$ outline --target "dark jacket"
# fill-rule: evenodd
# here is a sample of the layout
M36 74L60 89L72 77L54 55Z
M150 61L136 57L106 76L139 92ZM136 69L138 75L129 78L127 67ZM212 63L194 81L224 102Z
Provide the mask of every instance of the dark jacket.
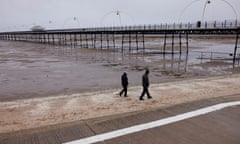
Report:
M122 86L125 87L123 86L128 86L128 80L127 75L128 74L124 73L121 78Z
M149 81L148 74L145 73L142 77L142 86L145 87L149 87Z

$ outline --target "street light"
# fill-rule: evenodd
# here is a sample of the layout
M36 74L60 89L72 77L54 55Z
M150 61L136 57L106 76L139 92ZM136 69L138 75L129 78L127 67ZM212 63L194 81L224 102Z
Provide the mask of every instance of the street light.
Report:
M103 21L109 16L113 14L114 15L118 17L120 26L122 25L122 18L123 14L127 16L134 22L134 20L132 16L127 13L126 13L122 11L117 10L115 11L111 11L105 14L101 19L101 24L103 24Z
M111 11L107 13L103 16L101 20L101 24L102 24L106 17L112 14L116 15L119 19L119 24L122 25L121 14L122 12L118 10L114 11Z
M210 0L206 0L206 2L205 2L203 11L202 16L202 23L204 23L204 18L207 5L211 3L211 1Z
M191 2L182 10L182 12L180 14L178 21L180 22L180 20L182 17L185 11L191 6L195 3L203 0L195 0ZM204 4L202 16L202 22L204 22L205 13L206 11L207 5L211 4L213 0L206 0ZM238 19L237 13L235 9L231 3L226 0L218 0L223 2L230 7L234 13L236 20Z
M64 21L63 28L65 28L67 22L72 20L77 22L77 26L80 27L80 25L79 21L77 17L70 17L72 18L68 18Z

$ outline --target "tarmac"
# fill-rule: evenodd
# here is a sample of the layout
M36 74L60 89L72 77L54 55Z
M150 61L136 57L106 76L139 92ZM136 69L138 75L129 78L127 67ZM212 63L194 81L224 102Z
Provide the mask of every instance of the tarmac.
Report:
M203 108L222 103L240 101L240 94L234 94L220 97L180 104L165 108L158 108L145 111L140 111L108 116L62 124L25 130L2 134L0 136L0 144L45 144L52 144L67 143L72 141L79 140L118 130L167 118L193 111ZM240 144L240 127L239 123L240 119L240 106L232 106L234 107L229 107L202 115L180 121L157 127L152 128L129 134L113 138L108 139L104 141L99 141L96 143L105 144L128 144L126 143L137 144L161 143L168 144L211 144Z

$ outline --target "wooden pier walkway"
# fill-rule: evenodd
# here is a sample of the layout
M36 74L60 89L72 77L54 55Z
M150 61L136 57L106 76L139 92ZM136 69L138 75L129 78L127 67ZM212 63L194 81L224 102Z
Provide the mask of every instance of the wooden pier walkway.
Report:
M157 109L141 112L130 113L82 121L46 127L21 131L7 134L0 134L0 143L5 144L58 144L89 137L100 134L132 126L146 123L184 113L220 103L236 101L240 101L240 93L235 95L223 96L223 97L182 104L163 109ZM215 143L222 144L240 144L240 127L239 123L240 119L240 106L234 106L236 107L231 107L193 118L170 124L163 126L150 129L127 135L107 140L99 143L110 144L123 144L133 143L139 144L154 143L177 144L175 143L184 144L211 144Z

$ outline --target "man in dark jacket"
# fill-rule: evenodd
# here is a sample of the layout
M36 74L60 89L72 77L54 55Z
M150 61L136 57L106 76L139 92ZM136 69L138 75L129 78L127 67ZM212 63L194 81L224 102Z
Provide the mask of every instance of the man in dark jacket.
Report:
M150 70L146 69L145 73L142 77L142 83L143 89L142 93L140 97L140 100L144 100L143 97L145 94L146 92L148 99L149 99L153 98L151 97L148 90L149 86L149 81L148 74L149 76L149 71Z
M127 73L125 71L121 77L122 86L123 88L121 92L120 93L120 97L124 92L124 96L127 97L127 93L128 81Z

